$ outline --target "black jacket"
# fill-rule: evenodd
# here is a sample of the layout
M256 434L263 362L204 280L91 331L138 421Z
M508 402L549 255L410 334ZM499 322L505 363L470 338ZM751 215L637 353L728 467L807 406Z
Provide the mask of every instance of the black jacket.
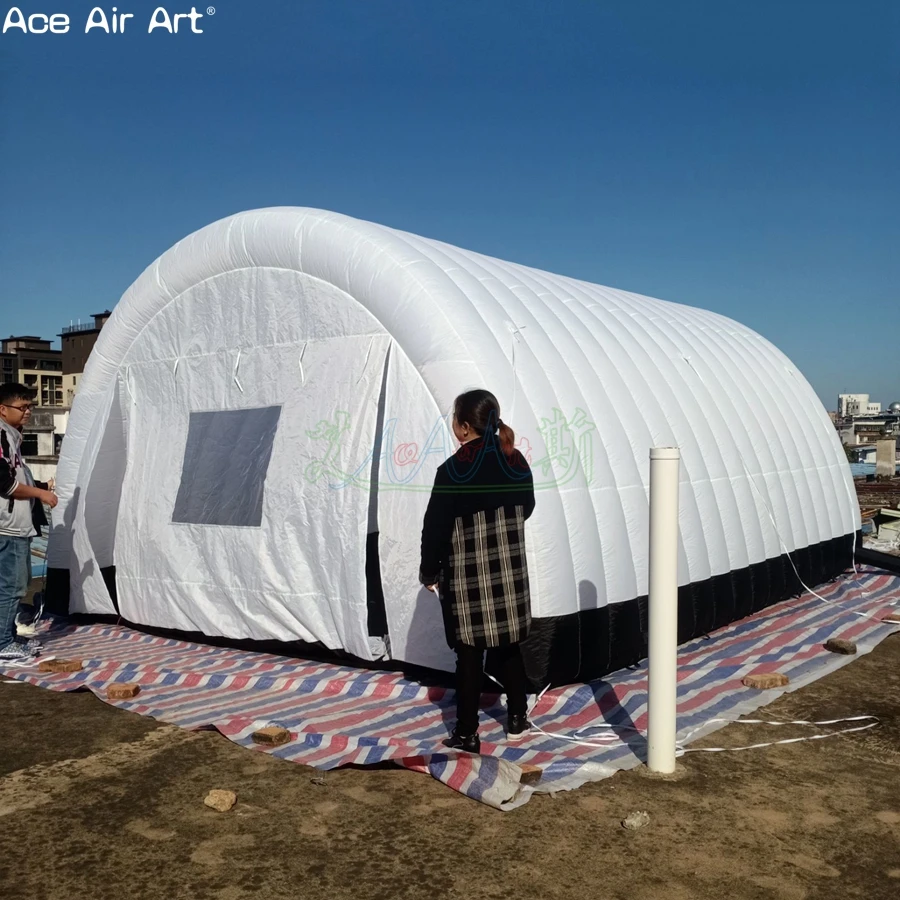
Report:
M452 533L458 517L467 519L481 511L492 512L502 507L511 510L521 505L526 519L533 513L535 503L532 473L525 458L516 450L509 458L501 451L496 435L488 435L462 445L458 451L438 468L431 496L424 519L421 548L420 582L426 585L438 583L440 570L445 566L450 550Z
M49 523L42 503L36 500L32 501L32 523L38 537L42 536L42 527L49 527ZM35 481L35 486L44 490L49 489L49 483Z

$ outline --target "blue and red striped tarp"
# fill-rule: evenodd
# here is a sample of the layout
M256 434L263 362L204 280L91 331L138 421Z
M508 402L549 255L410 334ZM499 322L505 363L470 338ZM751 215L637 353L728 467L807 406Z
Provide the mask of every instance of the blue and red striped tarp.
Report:
M459 792L497 808L510 809L527 801L534 791L552 792L570 789L640 763L645 755L647 672L643 666L617 672L600 681L546 691L537 701L531 717L541 730L515 745L505 741L505 711L498 695L483 695L481 756L449 752L442 744L455 718L453 690L420 684L398 673L374 671L152 637L126 627L103 625L74 626L56 622L45 634L45 656L83 659L84 670L70 674L42 674L32 668L3 668L5 675L62 692L86 687L105 699L105 688L112 682L136 682L142 687L138 697L114 705L189 729L213 727L238 744L260 750L251 740L252 731L273 724L291 731L291 742L264 752L322 769L393 761L410 769L426 772ZM822 588L815 597L809 592L684 646L679 651L678 734L694 738L722 726L709 720L732 720L851 661L852 657L835 655L822 648L829 636L852 639L864 654L900 626L881 620L900 611L900 578L871 568ZM742 686L745 674L778 670L791 678L789 688L760 692ZM543 774L537 786L522 785L522 763L541 767Z

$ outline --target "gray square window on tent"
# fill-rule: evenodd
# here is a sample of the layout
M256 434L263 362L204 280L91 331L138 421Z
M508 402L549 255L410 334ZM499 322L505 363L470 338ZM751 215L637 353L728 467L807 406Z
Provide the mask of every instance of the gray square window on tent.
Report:
M191 413L179 487L172 518L173 523L228 526L258 527L261 523L264 487L281 409L280 405L262 408Z

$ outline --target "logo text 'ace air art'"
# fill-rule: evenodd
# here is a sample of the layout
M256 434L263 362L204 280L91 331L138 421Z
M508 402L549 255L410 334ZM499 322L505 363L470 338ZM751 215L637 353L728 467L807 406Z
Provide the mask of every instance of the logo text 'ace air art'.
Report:
M84 22L84 33L99 31L108 34L125 34L146 28L147 33L161 31L171 34L191 33L202 34L201 20L215 14L215 8L210 5L203 14L192 6L190 12L171 12L164 7L157 7L148 19L114 7L106 11L102 6L91 9ZM26 34L68 34L73 28L80 30L80 23L73 23L71 17L64 13L26 12L15 6L8 10L4 19L2 33L20 31Z

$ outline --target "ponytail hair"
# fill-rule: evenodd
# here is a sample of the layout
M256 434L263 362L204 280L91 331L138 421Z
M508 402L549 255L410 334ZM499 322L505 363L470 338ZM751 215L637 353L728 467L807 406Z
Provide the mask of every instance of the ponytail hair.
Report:
M501 449L507 457L511 457L515 451L515 435L513 429L498 419L498 436Z
M466 423L480 436L496 433L500 447L505 456L511 457L515 451L515 435L513 429L501 420L499 404L495 396L487 390L478 389L459 394L454 403L453 414L458 424Z

